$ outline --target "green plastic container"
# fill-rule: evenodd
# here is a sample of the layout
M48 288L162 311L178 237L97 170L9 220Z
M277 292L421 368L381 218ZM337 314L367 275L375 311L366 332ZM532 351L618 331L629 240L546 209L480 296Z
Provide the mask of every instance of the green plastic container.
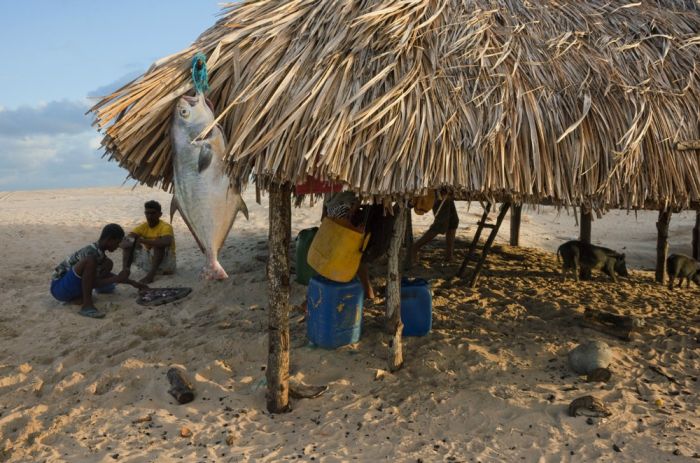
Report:
M295 256L296 262L296 281L301 284L308 285L311 278L318 273L307 263L307 256L309 248L318 229L317 227L301 230L298 235L296 241L296 252Z

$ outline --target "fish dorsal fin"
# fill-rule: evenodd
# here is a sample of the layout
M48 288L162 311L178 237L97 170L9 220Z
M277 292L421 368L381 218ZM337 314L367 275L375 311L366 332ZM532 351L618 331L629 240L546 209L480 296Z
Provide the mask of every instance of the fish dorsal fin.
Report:
M211 146L208 142L204 142L201 146L199 154L198 163L198 172L200 173L204 171L211 163L213 154Z

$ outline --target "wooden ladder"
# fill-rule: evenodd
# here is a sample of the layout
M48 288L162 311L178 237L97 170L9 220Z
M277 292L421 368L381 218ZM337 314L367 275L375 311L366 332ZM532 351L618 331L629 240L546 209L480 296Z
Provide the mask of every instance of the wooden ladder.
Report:
M478 223L478 227L467 253L456 276L461 278L463 275L469 262L475 260L477 247L483 228L490 228L491 231L483 247L481 255L476 262L476 265L468 281L468 286L471 288L475 287L479 276L488 254L495 239L505 216L510 207L510 203L502 203L495 223L486 223L491 210L492 205L490 202L485 205L481 219Z

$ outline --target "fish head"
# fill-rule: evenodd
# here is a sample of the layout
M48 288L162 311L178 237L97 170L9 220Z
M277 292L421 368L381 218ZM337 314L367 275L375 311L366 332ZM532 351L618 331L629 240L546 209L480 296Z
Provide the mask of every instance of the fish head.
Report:
M194 139L208 126L213 122L215 118L213 113L205 98L202 94L198 93L194 96L184 95L177 100L174 113L174 125L188 134L190 139Z

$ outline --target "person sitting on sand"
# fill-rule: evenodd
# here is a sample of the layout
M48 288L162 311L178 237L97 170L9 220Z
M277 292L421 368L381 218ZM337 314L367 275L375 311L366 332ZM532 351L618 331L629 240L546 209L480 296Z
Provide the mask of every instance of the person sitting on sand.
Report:
M146 221L133 229L123 241L121 246L124 250L124 268L130 268L133 261L142 270L148 274L139 281L143 283L150 283L154 281L156 273L171 274L176 271L176 259L174 233L171 225L161 220L162 210L160 203L152 199L144 204Z
M434 219L433 223L423 236L419 240L415 242L411 249L411 262L417 262L418 253L423 246L434 239L437 235L446 234L446 247L445 258L447 262L451 261L453 257L454 244L457 230L459 224L459 220L453 198L450 194L445 194L442 199L436 197L433 207Z
M52 275L50 290L53 297L62 302L74 302L83 305L78 314L93 318L102 318L106 315L94 307L91 290L95 289L99 292L112 292L116 283L127 283L139 289L148 289L147 285L141 284L129 279L129 269L124 269L117 275L111 272L113 265L113 261L106 257L105 251L113 252L117 249L125 234L121 226L117 224L108 224L103 228L98 241L82 248L70 255L56 267Z

